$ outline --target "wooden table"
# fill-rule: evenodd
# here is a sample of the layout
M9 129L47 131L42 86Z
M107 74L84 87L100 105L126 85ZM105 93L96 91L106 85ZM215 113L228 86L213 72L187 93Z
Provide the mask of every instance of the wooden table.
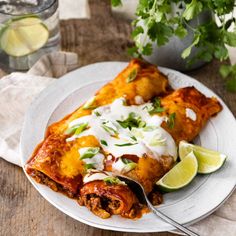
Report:
M33 187L28 181L21 168L13 165L0 159L0 236L26 236L30 235L35 236L86 236L112 236L141 235L136 234L107 231L94 228L81 223L62 213L46 201ZM98 61L111 60L129 60L125 50L133 42L129 39L130 29L130 23L113 18L109 9L107 0L102 0L98 7L95 0L91 0L90 3L92 16L91 20L70 20L61 22L62 42L62 49L64 50L77 52L80 57L81 66ZM228 93L224 87L224 81L219 77L218 72L219 62L213 62L203 67L188 74L197 79L221 96L236 117L236 94ZM170 236L175 234L167 233L144 234L147 235L155 235Z

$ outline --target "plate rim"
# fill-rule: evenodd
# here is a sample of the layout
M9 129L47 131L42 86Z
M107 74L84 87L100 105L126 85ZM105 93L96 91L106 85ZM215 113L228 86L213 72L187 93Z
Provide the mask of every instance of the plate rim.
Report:
M104 64L104 63L115 64L119 63L125 66L129 63L125 62L107 61L109 62L100 62L81 67L73 71L68 73L63 76L58 80L52 83L39 94L31 104L26 114L21 135L20 142L21 163L23 167L24 172L29 180L40 194L49 202L61 211L73 218L81 222L92 226L97 228L125 232L144 232L148 233L153 232L162 232L155 230L147 230L147 229L136 231L131 228L130 230L126 228L124 230L120 227L114 228L113 226L103 225L97 224L89 221L82 218L79 219L69 212L66 211L56 204L53 201L43 194L41 192L37 187L37 185L32 179L26 172L24 167L25 161L23 157L23 145L22 141L24 137L25 129L27 122L27 118L33 110L35 103L41 99L46 94L51 90L55 90L56 86L63 81L68 79L72 74L76 74L78 70ZM203 87L212 93L217 97L223 106L231 116L235 119L233 114L221 98L214 92L202 83L191 77L175 70L167 68L162 67L158 67L161 71L170 72L177 75L179 78L181 75L188 78L190 83L198 84L199 86ZM234 186L224 199L217 206L207 213L196 219L186 224L187 225L193 224L213 213L217 209L227 200L234 191L235 185ZM168 229L164 229L163 231L170 230L174 229L171 225ZM76 88L75 90L77 90L84 86L83 85ZM55 82L57 84L55 87ZM73 91L70 92L73 93ZM98 80L93 80L96 81ZM235 125L236 127L236 122Z

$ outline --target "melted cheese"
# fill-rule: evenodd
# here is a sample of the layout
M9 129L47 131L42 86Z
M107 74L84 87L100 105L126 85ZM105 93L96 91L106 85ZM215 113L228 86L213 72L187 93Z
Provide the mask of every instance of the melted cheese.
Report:
M79 161L78 147L74 147L68 152L66 152L62 160L61 159L60 167L60 171L62 175L67 177L71 177L71 178L83 172L83 163L80 159Z

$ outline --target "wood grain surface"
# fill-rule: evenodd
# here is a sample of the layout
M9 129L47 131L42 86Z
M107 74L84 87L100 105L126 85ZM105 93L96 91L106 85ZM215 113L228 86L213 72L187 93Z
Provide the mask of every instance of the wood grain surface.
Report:
M33 187L27 179L21 168L13 165L0 159L0 236L47 236L128 236L141 235L133 233L123 233L97 229L81 223L71 218L58 210L46 201ZM130 26L129 22L112 17L108 0L99 1L94 0L90 2L92 16L90 20L70 20L61 22L62 41L62 50L71 51L78 53L81 65L84 65L99 61L112 60L127 61L129 59L126 53L126 48L133 43L129 38L130 32ZM227 92L224 87L224 81L219 77L218 72L219 62L213 62L205 66L188 74L197 79L214 91L225 101L236 117L236 94ZM142 235L155 235L168 236L175 235L170 233L154 233Z

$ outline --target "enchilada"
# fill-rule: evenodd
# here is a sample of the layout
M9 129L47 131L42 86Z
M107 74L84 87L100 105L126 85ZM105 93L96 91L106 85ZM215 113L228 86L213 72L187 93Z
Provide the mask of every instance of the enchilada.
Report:
M46 132L45 139L36 149L26 166L27 173L37 181L47 185L55 191L60 191L78 200L81 205L85 205L95 214L103 218L116 214L130 218L136 218L141 216L142 212L146 212L146 207L141 205L132 191L114 175L121 173L139 181L143 186L147 194L159 200L155 203L161 203L160 193L154 191L155 184L175 163L177 156L176 144L181 140L191 141L200 131L210 117L216 114L221 110L221 106L215 98L208 98L192 87L184 88L174 91L169 87L167 78L154 66L140 60L132 60L127 68L123 71L112 81L99 90L91 99L65 118L49 127Z

